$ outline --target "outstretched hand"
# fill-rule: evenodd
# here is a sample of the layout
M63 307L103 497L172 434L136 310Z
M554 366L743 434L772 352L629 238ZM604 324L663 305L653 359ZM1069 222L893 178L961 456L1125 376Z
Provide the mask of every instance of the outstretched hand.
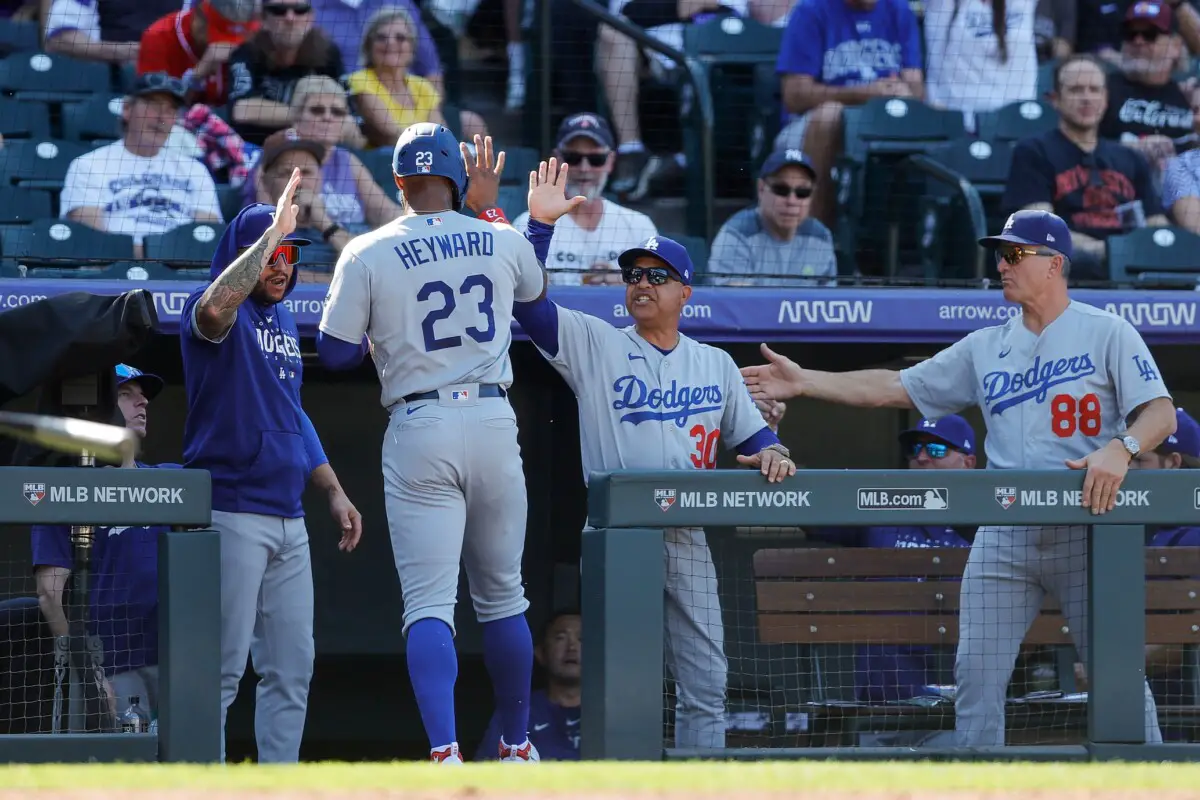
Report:
M744 367L740 371L746 385L755 400L783 401L803 394L803 371L801 367L789 359L772 351L766 344L760 344L760 351L769 363L759 366Z
M569 167L564 163L560 166L556 158L551 157L549 162L541 162L538 169L530 172L529 182L528 206L530 218L547 225L554 225L560 217L572 211L586 201L586 197L578 195L568 199L565 193Z
M501 176L505 162L505 153L501 150L498 155L494 155L492 136L482 137L476 133L474 137L475 153L473 159L466 144L460 141L460 152L463 159L469 181L465 205L476 213L497 206Z
M300 206L295 203L295 196L302 180L300 169L294 168L285 188L278 199L276 209L271 227L278 233L281 239L294 232L297 228Z

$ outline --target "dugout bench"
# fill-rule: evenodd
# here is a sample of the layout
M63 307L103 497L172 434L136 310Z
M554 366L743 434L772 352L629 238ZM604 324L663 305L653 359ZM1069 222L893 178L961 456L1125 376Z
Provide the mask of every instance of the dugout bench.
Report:
M772 728L780 731L787 711L804 712L809 718L808 742L813 746L852 746L880 735L954 730L954 698L871 703L853 699L852 679L848 697L838 691L847 672L831 669L827 664L850 645L921 645L953 651L958 642L958 618L961 578L969 552L968 548L853 548L828 547L766 548L753 553L758 642L769 645L800 644L813 685L812 701L793 707L772 707ZM1075 695L1073 643L1056 598L1047 594L1041 611L1024 640L1024 648L1047 647L1054 650L1060 691L1026 697L1009 695L1006 730L1010 744L1082 743L1086 727L1086 696ZM1196 697L1195 649L1200 639L1200 548L1195 547L1145 548L1146 643L1188 648L1183 673L1190 682L1192 699ZM1200 719L1200 707L1180 703L1158 707L1160 725L1186 729L1193 742Z

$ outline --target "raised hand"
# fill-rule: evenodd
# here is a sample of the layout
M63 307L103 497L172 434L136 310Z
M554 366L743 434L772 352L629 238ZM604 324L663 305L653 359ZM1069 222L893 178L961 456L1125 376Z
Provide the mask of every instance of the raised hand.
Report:
M529 182L528 206L530 218L547 225L553 225L562 216L573 210L586 201L586 197L578 195L568 199L565 194L569 166L564 163L560 166L556 158L552 157L548 162L541 162L538 169L530 172Z
M493 142L491 136L483 137L478 134L474 135L475 155L472 159L466 144L460 142L460 151L463 157L469 181L465 203L468 208L477 213L497 205L501 175L505 165L505 154L502 150L494 157Z
M295 203L295 196L302 180L300 169L295 168L285 188L278 199L272 227L281 238L294 232L297 228L297 222L301 207Z
M747 387L756 401L761 399L781 401L804 394L803 378L804 373L801 367L789 359L774 352L765 344L760 344L760 350L769 363L765 365L741 368L740 372Z

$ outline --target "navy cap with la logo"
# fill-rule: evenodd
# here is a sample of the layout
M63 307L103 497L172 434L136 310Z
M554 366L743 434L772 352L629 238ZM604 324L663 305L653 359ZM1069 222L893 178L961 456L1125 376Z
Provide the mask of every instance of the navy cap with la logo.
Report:
M1070 230L1062 218L1050 212L1041 210L1020 210L1009 216L1001 234L982 238L977 242L984 247L996 247L1005 243L1045 247L1061 254L1070 259L1073 253Z
M694 270L691 259L685 247L676 241L664 236L653 236L640 246L625 250L618 258L619 267L633 267L635 259L641 256L647 256L660 259L677 274L683 284L691 285Z

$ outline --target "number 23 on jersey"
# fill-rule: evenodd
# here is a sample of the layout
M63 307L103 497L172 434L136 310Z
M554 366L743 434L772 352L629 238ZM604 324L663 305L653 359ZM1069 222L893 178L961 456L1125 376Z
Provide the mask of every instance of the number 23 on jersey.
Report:
M1051 427L1056 436L1063 438L1071 438L1077 431L1088 437L1100 436L1102 425L1101 403L1097 395L1093 393L1088 393L1079 398L1066 394L1055 395L1051 401Z

